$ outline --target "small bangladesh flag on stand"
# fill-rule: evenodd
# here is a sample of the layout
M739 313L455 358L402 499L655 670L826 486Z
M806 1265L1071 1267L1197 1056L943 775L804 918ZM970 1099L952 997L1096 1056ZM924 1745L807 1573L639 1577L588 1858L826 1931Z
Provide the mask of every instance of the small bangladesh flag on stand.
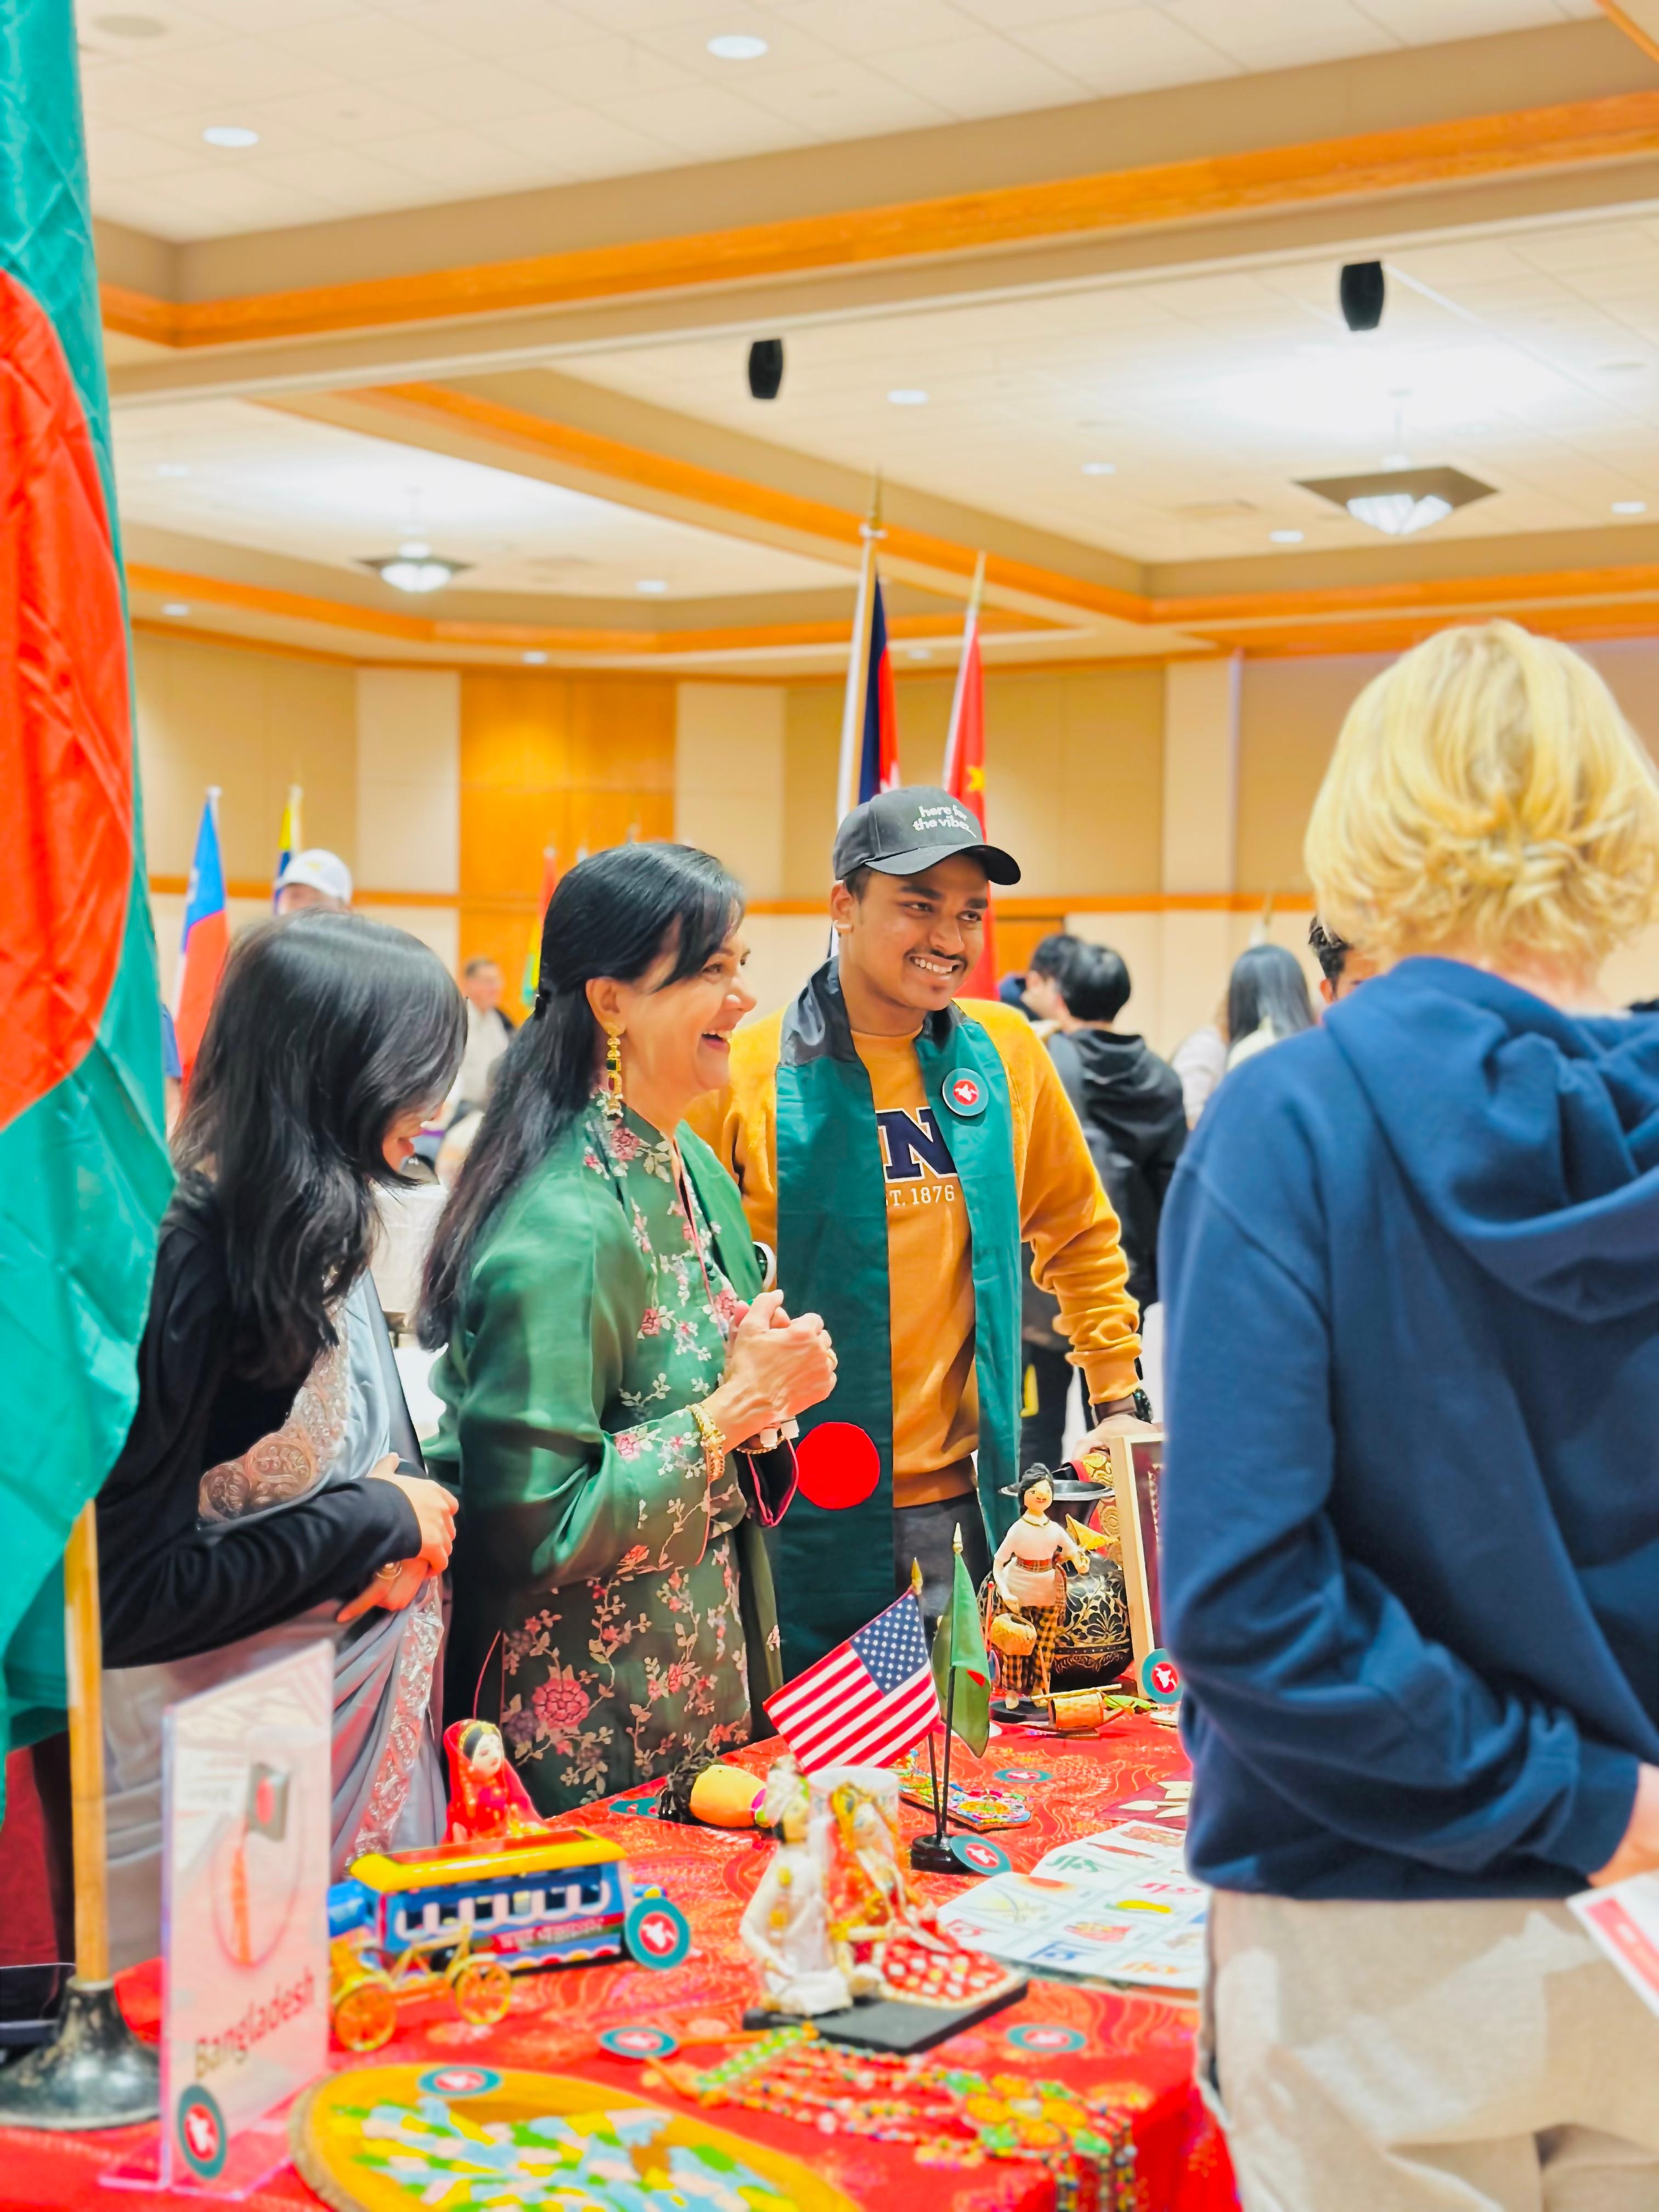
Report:
M963 1556L959 1529L955 1551L952 1596L935 1630L931 1665L937 1692L951 1732L959 1736L978 1757L983 1755L989 1740L989 1705L990 1665L983 1638L977 1597Z
M126 626L70 0L0 0L0 1331L9 1374L28 1382L9 1392L0 1459L0 1749L61 1728L66 1699L61 1558L73 1520L103 1481L124 1442L137 1398L135 1352L145 1318L158 1222L170 1191L161 1105L161 1015L139 818Z

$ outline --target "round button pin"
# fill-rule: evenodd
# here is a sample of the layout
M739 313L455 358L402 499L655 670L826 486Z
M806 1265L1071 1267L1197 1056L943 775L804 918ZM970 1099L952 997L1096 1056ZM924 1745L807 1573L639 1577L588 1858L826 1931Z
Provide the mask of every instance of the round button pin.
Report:
M980 1079L970 1073L959 1072L946 1079L943 1091L944 1101L949 1109L959 1118L973 1118L983 1112L985 1104L985 1090Z
M601 2048L616 2057L629 2060L644 2061L670 2057L679 2048L677 2038L665 2029L641 2024L605 2030L598 2039Z

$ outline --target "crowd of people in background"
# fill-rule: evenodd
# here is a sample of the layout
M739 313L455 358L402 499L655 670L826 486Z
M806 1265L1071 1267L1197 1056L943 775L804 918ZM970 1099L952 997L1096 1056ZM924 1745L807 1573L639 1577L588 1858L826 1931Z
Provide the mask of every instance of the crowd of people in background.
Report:
M1021 1463L1059 1461L1074 1372L1094 1436L1143 1432L1139 1316L1167 1310L1164 1626L1185 1679L1194 1871L1216 1888L1203 2062L1250 2204L1516 2204L1547 2168L1584 2204L1615 2170L1659 2185L1659 2032L1559 1902L1581 1886L1659 1866L1659 1028L1605 1007L1595 981L1606 956L1659 915L1659 784L1597 675L1569 651L1498 623L1433 638L1372 684L1347 717L1309 831L1322 1021L1295 954L1264 941L1239 956L1214 1017L1164 1060L1122 1022L1133 982L1118 952L1067 933L1044 939L1002 1006L959 1001L992 893L1019 869L943 791L886 793L841 826L830 909L838 951L782 1012L748 1023L741 887L713 856L666 843L604 851L563 878L546 913L534 1010L515 1025L493 961L451 976L413 937L352 914L349 871L317 849L284 867L273 918L234 947L185 1103L129 1441L100 1498L119 1956L153 1948L158 1713L170 1698L295 1632L336 1643L335 1856L436 1836L435 1742L392 1725L398 1711L489 1712L538 1806L560 1810L747 1740L769 1691L891 1601L920 1558L935 1609L949 1581L951 1528L982 1577ZM433 1194L420 1322L445 1410L422 1461L370 1271L385 1200L420 1171ZM822 1415L863 1429L878 1463L876 1489L843 1516L795 1493ZM445 1691L441 1579L454 1590Z

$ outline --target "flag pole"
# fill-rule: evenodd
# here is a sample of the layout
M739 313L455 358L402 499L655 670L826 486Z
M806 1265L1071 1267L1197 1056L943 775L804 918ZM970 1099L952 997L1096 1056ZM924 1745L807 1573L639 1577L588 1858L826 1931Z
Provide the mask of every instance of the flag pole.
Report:
M0 2124L59 2130L119 2127L156 2117L160 2103L159 2058L155 2048L138 2042L122 2014L111 1978L108 1918L100 1614L95 1504L89 1499L73 1523L64 1560L75 1902L76 1972L65 1989L54 2039L0 2073Z
M964 700L970 644L977 628L987 561L984 550L978 552L967 611L947 737L941 781L947 790L951 788Z
M836 825L851 811L856 799L858 750L862 733L864 659L868 635L872 581L876 544L885 533L880 527L881 481L878 470L873 478L869 517L859 526L862 548L843 707L837 786Z
M945 1840L956 1681L955 1655L955 1576L953 1571L951 1596L948 1606L949 1635L946 1700L944 1717L945 1731L942 1774L935 1764L932 1729L928 1732L930 1777L933 1784L934 1826L932 1837L924 1833L911 1838L908 1860L914 1871L963 1873L967 1870L957 1860ZM913 1563L912 1583L920 1601L920 1563ZM959 1559L963 1550L959 1523L954 1534L954 1552Z

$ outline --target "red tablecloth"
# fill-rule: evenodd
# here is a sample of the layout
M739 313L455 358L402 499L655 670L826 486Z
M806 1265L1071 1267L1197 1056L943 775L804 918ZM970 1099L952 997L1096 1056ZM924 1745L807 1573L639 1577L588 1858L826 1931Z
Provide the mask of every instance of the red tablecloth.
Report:
M765 1859L754 1838L661 1824L627 1811L628 1799L586 1809L581 1819L624 1841L631 1863L677 1901L692 1922L694 1948L682 1966L665 1974L624 1963L522 1977L507 2019L490 2029L463 2022L444 2000L405 2008L400 2036L374 2058L387 2063L486 2057L492 2065L559 2071L641 2093L640 2069L599 2051L599 2032L637 2021L669 2027L686 2045L735 2029L757 1987L753 1966L737 1942L737 1923ZM933 2057L979 2072L1054 2078L1108 2094L1133 2112L1141 2212L1234 2212L1236 2199L1225 2150L1191 2086L1193 2011L1161 1998L1036 1981L1023 2003L938 2047ZM1124 1718L1088 1741L1006 1732L988 1749L987 1771L1030 1770L1031 1823L998 1834L1016 1867L1028 1867L1054 1844L1099 1828L1107 1807L1186 1771L1174 1733L1148 1721ZM146 2131L131 2130L68 2138L0 2130L0 2205L89 2208L118 2212L124 2203L185 2207L203 2200L174 2194L113 2195L98 2185L101 2172L132 2154ZM870 2212L914 2212L918 2171L907 2148L860 2138L824 2137L796 2124L728 2105L708 2115L723 2129L809 2159L817 2172ZM931 2167L926 2175L928 2212L1053 2212L1054 2186L1038 2167L999 2162L957 2173ZM1081 2029L1088 2041L1077 2057L1036 2059L1008 2041L1009 2028L1040 2021ZM256 2212L319 2203L291 2168L244 2201ZM156 1976L142 1969L123 1983L123 2000L139 2029L155 2030ZM924 1892L942 1896L959 1887L953 1877L921 1877ZM720 2053L713 2041L683 2056L712 2066ZM744 1762L763 1768L775 1746L744 1753ZM962 1753L963 1780L976 1769Z

